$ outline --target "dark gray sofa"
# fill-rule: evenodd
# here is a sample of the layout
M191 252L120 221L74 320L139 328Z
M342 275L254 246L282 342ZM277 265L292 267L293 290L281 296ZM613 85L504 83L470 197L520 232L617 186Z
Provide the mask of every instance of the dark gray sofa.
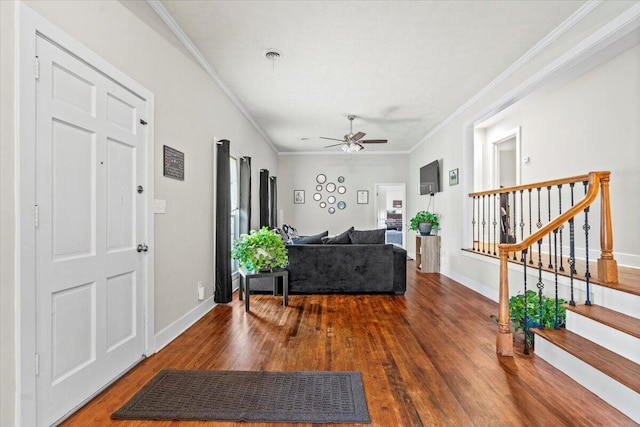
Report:
M287 245L289 264L287 268L289 272L289 293L393 293L397 295L403 295L406 290L406 250L390 244L303 244L301 245Z

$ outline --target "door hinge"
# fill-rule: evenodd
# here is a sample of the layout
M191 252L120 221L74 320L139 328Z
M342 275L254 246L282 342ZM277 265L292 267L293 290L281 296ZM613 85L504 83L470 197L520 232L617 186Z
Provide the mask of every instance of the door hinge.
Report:
M149 124L143 119L140 119L140 124L145 125Z
M39 80L40 76L40 65L39 58L37 55L35 58L35 79L38 80Z
M34 224L37 229L39 226L39 207L40 206L36 205L34 207Z
M37 352L35 355L35 372L36 376L39 375L40 362L39 355Z

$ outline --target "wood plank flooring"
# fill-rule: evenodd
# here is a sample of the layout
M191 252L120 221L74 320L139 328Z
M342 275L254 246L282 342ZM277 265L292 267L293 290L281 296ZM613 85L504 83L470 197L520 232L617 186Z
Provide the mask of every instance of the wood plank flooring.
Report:
M107 426L130 427L183 426L234 426L248 423L152 421L114 421L109 416L161 369L278 370L356 370L362 372L367 400L373 426L637 426L631 420L539 358L521 355L521 337L516 344L516 357L498 357L495 352L496 326L488 316L497 312L498 305L442 275L417 273L412 260L408 264L408 288L405 296L369 295L291 295L288 307L283 307L281 297L257 295L251 297L251 313L246 313L236 294L232 303L216 307L196 324L158 353L145 360L66 421L63 426ZM285 426L289 424L255 423L267 427Z

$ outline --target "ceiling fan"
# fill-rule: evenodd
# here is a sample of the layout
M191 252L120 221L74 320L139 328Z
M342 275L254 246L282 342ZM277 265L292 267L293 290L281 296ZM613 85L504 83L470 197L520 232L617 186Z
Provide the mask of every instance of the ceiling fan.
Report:
M336 141L340 141L340 143L326 146L323 148L327 148L341 146L341 149L346 152L357 152L365 147L361 144L382 143L387 143L387 139L378 139L362 140L366 133L362 132L353 133L353 120L357 117L354 115L347 115L350 122L350 133L345 135L343 139L339 139L327 137L318 137L321 139Z

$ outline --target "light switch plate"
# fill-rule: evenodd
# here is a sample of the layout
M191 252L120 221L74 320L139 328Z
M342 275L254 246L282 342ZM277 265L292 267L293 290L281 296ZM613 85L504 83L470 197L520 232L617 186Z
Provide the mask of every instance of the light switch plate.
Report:
M154 199L154 213L158 214L162 214L166 213L166 200L160 199Z

